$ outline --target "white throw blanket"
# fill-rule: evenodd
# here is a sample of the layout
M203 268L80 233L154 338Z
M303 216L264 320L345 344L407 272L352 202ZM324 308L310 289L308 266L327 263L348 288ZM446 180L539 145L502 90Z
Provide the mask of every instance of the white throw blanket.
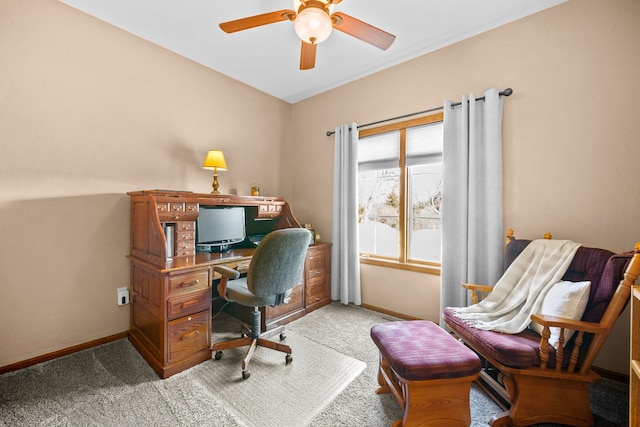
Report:
M562 278L569 266L580 244L566 240L553 240L543 239L532 241L511 264L486 298L479 303L468 307L454 308L456 316L478 329L493 330L505 333L518 333L524 330L529 324L531 314L538 313L544 298L549 289Z

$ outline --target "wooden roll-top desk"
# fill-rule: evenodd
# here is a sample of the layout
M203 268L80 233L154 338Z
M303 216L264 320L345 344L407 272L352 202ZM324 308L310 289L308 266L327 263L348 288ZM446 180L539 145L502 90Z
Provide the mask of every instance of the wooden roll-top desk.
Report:
M215 265L223 265L243 271L248 268L254 249L250 247L237 247L222 253L197 252L196 247L196 224L201 206L218 206L241 207L245 208L245 220L249 225L256 224L265 232L286 228L300 227L287 202L281 198L204 194L179 191L146 190L127 193L131 201L131 235L129 259L131 263L131 317L129 339L160 377L166 378L211 358L212 313L224 305L215 288L220 276L212 270ZM294 289L288 304L262 308L262 329L267 330L293 320L330 302L330 244L317 243L309 247L301 284ZM232 303L224 311L249 323L250 309Z

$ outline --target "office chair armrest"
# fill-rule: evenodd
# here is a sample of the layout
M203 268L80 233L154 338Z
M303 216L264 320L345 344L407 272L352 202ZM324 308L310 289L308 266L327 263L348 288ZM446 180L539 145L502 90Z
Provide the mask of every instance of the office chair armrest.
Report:
M239 271L223 266L215 266L214 269L215 272L219 273L224 277L228 279L234 280L239 278L241 274Z
M217 289L219 294L223 299L228 300L226 294L227 284L228 280L234 280L239 278L241 274L239 271L223 266L214 266L214 271L222 275L220 282Z

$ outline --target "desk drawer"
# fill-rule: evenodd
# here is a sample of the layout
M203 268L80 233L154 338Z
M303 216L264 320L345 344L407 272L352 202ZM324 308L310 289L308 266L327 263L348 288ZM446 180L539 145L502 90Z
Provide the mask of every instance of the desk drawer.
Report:
M310 279L312 278L326 275L327 271L323 266L322 268L318 268L310 269L306 271L306 278Z
M208 310L189 316L187 316L168 322L168 357L169 363L189 356L197 352L210 346L210 334L209 323L210 325L209 311Z
M188 221L190 220L195 221L198 216L198 205L191 203L179 203L173 202L169 203L165 202L157 202L156 208L160 221L164 222L169 221Z
M260 218L265 218L263 217L272 218L278 216L280 216L283 212L284 207L284 203L278 202L272 202L267 204L259 204L257 217Z
M321 277L315 277L306 281L306 301L309 303L313 302L317 300L326 298L328 293L327 288L328 281L326 275Z
M198 205L193 203L170 202L168 208L171 218L182 221L189 220L196 220L198 216Z
M195 256L196 252L195 249L180 249L176 251L176 257L184 257Z
M176 222L176 233L179 233L187 231L194 231L196 226L194 221L180 221Z
M183 241L191 241L191 242L195 241L195 231L193 230L185 230L187 231L182 230L178 230L176 233L176 241L180 242Z
M307 257L307 264L309 269L316 269L320 268L324 269L325 265L325 261L326 257L324 253L317 253L320 251L313 251L309 250Z
M171 298L167 302L168 317L172 319L208 309L211 298L211 289L204 290L206 291L193 292L186 294L183 296Z
M193 240L182 240L176 242L176 250L177 252L186 251L191 251L195 252L195 244Z
M309 247L305 264L305 277L310 278L327 274L330 269L330 255L329 248L325 245L314 245Z
M309 257L307 265L307 268L305 272L306 277L309 278L326 275L327 271L327 267L325 262L326 258L325 256L316 256L314 257Z
M176 295L188 292L192 292L201 289L205 289L209 288L208 279L208 270L203 270L205 271L194 272L187 274L178 275L169 277L169 295Z
M192 215L193 216L194 214L196 218L197 217L199 209L199 207L198 203L185 203L185 212Z
M268 312L267 319L272 320L299 309L303 308L304 304L304 299L302 294L303 288L302 284L292 288L292 292L289 297L289 302L275 307L267 307Z

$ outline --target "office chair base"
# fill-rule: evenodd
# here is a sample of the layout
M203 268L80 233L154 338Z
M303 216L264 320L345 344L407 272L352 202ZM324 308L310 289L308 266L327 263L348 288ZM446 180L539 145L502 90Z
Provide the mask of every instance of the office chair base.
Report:
M234 340L214 344L212 348L215 360L220 360L223 355L223 350L247 346L249 347L242 362L242 378L247 379L250 375L248 368L249 363L255 350L259 346L264 347L285 353L285 365L290 364L293 360L291 355L292 351L291 347L285 344L272 341L260 337L256 338L246 337L245 331L251 333L249 328L243 325L242 337ZM280 332L280 340L286 339L284 332ZM272 335L275 331L269 331L268 335Z

